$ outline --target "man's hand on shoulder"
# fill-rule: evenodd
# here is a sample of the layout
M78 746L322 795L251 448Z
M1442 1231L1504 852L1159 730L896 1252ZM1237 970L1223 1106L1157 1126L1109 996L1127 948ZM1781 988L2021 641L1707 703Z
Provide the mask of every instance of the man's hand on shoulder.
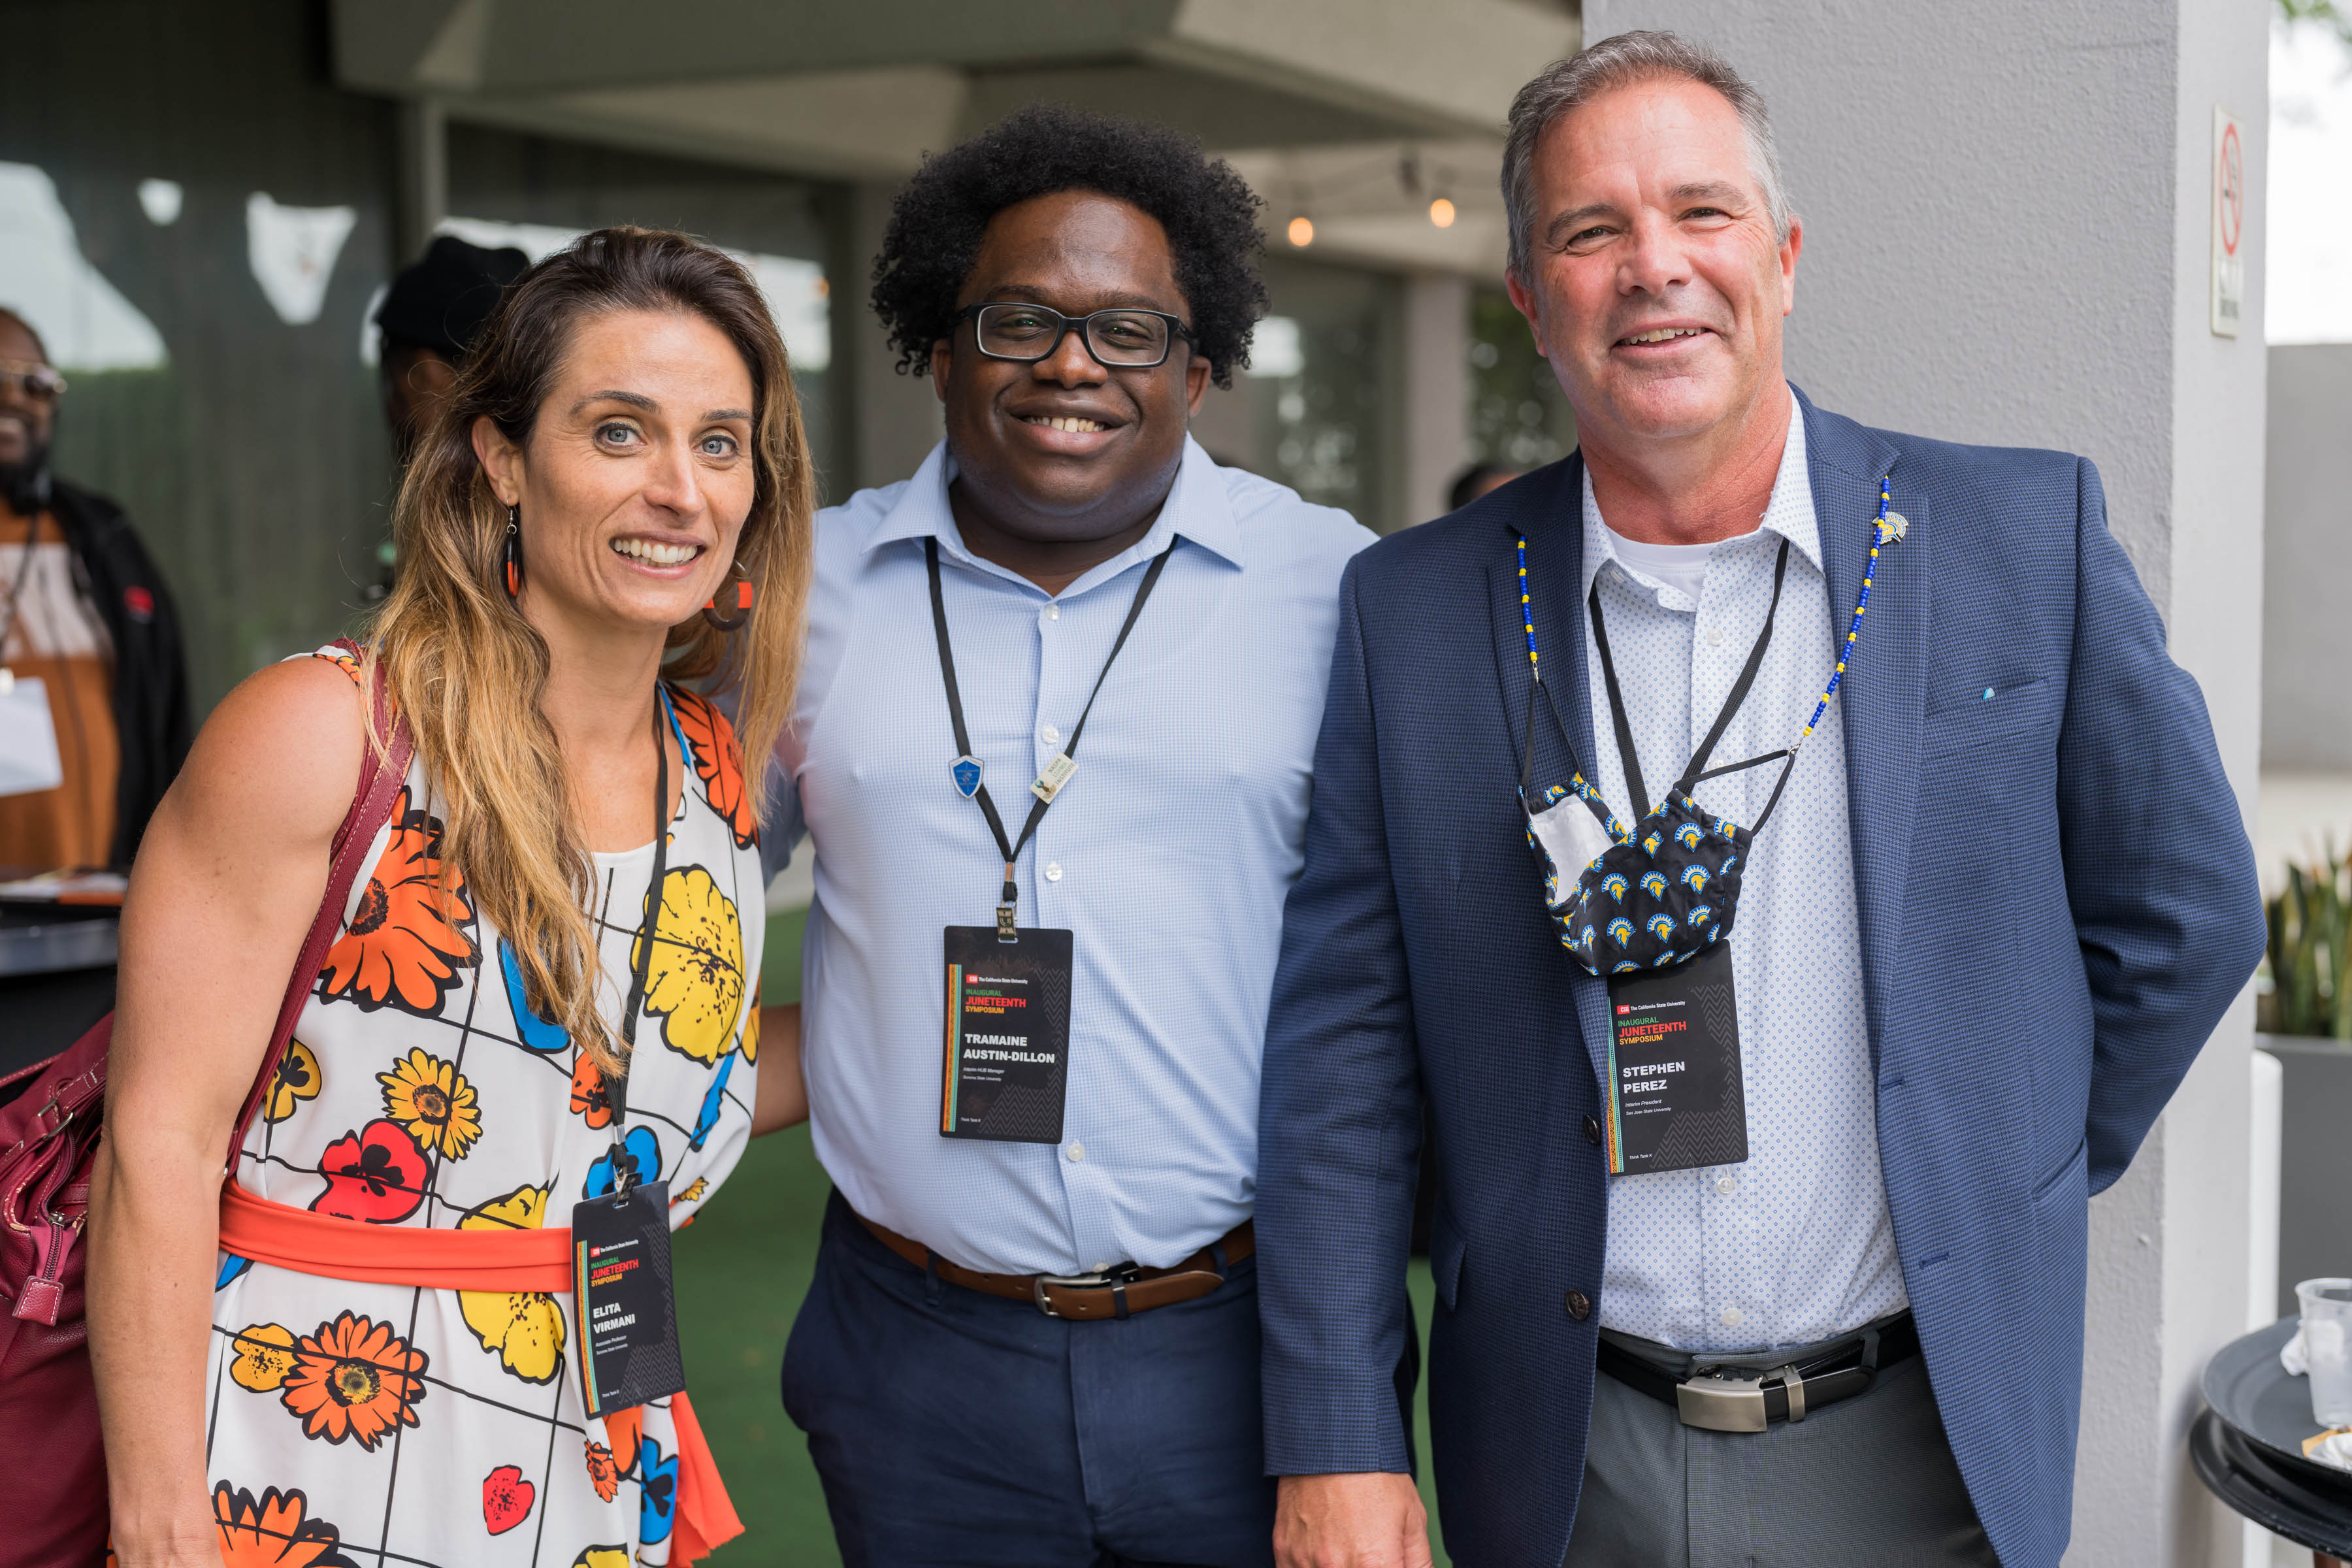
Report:
M1426 1512L1412 1478L1403 1474L1374 1472L1281 1477L1274 1541L1278 1568L1433 1568Z

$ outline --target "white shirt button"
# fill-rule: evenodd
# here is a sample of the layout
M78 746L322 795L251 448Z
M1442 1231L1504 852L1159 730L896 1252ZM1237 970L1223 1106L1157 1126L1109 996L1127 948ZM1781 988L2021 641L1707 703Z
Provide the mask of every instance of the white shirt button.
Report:
M1044 611L1045 618L1049 621L1057 621L1059 617L1059 607L1057 603L1049 603Z
M1060 739L1060 732L1055 725L1047 724L1041 728L1040 736L1043 742L1047 745L1058 745Z
M1049 862L1046 867L1045 874L1048 880L1057 882L1062 879L1063 872L1057 862Z
M1744 1315L1739 1309L1727 1307L1722 1310L1719 1315L1720 1321L1726 1328L1738 1328L1742 1323Z
M1718 647L1724 643L1724 633L1720 625L1711 625L1706 628L1706 638L1708 646Z
M1086 1156L1083 1143L1073 1142L1066 1150L1066 1158L1073 1163L1082 1163Z
M1737 1177L1727 1173L1718 1176L1714 1183L1715 1190L1718 1194L1727 1196L1736 1194L1738 1189L1738 1181Z

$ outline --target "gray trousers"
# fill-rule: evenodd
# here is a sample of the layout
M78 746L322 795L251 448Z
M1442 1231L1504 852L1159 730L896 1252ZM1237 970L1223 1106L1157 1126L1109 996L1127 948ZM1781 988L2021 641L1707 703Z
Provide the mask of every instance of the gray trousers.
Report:
M1998 1565L1953 1458L1920 1357L1915 1356L1883 1372L1872 1392L1819 1409L1799 1424L1775 1423L1763 1434L1728 1434L1682 1426L1674 1408L1597 1372L1585 1477L1564 1568L1864 1568Z

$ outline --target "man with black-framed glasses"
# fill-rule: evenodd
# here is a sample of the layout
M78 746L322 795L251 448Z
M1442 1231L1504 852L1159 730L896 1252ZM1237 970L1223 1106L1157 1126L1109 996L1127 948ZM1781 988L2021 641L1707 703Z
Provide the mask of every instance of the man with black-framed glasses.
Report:
M898 199L873 298L907 368L928 370L945 408L946 438L912 478L821 513L808 650L766 842L777 860L805 833L815 857L802 1015L769 1037L770 1072L800 1044L816 1150L835 1184L814 1282L784 1360L785 1407L808 1435L848 1564L1270 1564L1274 1491L1263 1470L1254 1209L1259 1058L1285 897L1297 872L1342 568L1371 535L1342 514L1211 460L1186 430L1211 381L1228 382L1262 310L1255 198L1234 172L1170 133L1040 108L929 161Z
M54 746L56 784L0 795L0 867L38 871L79 866L128 868L148 821L187 753L193 732L185 659L175 609L160 574L118 503L53 476L50 446L67 380L56 371L37 331L15 312L0 307L0 673L10 761Z

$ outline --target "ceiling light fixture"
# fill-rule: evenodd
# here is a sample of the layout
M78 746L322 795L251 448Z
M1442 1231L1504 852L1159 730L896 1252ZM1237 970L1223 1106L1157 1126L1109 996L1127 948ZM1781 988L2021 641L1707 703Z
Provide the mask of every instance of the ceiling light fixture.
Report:
M1286 237L1294 247L1306 247L1313 242L1315 232L1314 226L1310 219L1302 215L1291 218L1286 228Z
M1455 220L1456 211L1454 204L1447 197L1440 196L1431 202L1428 211L1429 219L1433 226L1441 229L1450 228Z

